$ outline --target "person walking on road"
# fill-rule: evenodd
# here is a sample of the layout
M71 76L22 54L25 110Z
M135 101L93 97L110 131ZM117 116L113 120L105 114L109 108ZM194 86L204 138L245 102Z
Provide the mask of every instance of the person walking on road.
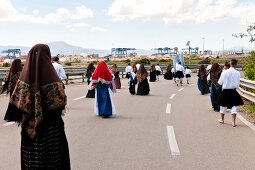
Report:
M224 118L227 108L231 109L232 121L232 126L234 127L236 126L236 122L237 106L241 105L245 104L244 103L241 97L237 91L235 90L239 87L240 81L240 72L235 69L237 65L237 61L236 59L232 59L231 62L231 67L228 69L222 72L222 73L218 82L221 86L222 84L222 89L223 89L220 96L220 101L219 103L220 107L221 119L217 120L220 121L218 122L224 124Z
M116 64L113 64L112 69L111 68L112 73L114 76L114 81L116 89L121 89L121 83L119 73L119 71Z
M57 56L53 58L53 62L52 64L57 73L57 74L62 82L64 79L67 85L68 83L67 77L65 71L63 67L59 62L59 57Z
M86 72L86 76L88 85L90 84L92 75L95 69L94 64L92 63L90 63L87 68ZM92 90L88 89L88 91L86 95L86 98L95 98L95 89L90 89Z
M134 72L131 72L130 76L131 75L129 78L129 91L131 95L135 95L135 85L137 84L137 80L136 75Z
M176 73L175 77L176 77L177 86L180 84L182 87L182 83L184 76L184 68L181 64L181 62L177 62L179 63L176 63Z
M192 72L187 65L185 71L185 75L187 82L188 85L189 83L189 81L191 77Z
M151 82L155 82L157 78L156 76L157 76L155 65L156 64L152 64L150 70L149 69L150 73L150 77L149 81Z
M22 70L21 60L19 59L15 59L12 63L8 73L5 79L5 81L3 85L1 90L1 94L5 92L11 96L17 82L20 74Z
M129 79L131 75L131 72L133 72L133 67L129 65L131 64L129 62L127 67L126 65L125 71L127 80L128 79Z
M137 95L148 95L150 90L149 84L147 79L148 75L147 71L144 66L145 65L141 64L139 69L136 74L136 75L138 82Z
M13 121L17 121L21 126L21 170L39 170L53 169L70 170L70 162L68 144L64 129L64 123L62 119L62 112L65 108L66 104L66 97L63 85L56 72L51 62L51 55L49 47L43 44L34 45L29 52L27 60L21 73L9 102L9 106L8 108L13 117Z
M213 63L211 68L210 71L209 75L211 83L211 89L210 87L211 94L210 94L212 106L214 110L214 111L218 111L220 110L219 101L219 97L222 90L221 87L222 86L218 84L218 81L222 72L222 70L219 64L217 63Z
M198 75L196 76L198 76L198 80L197 82L198 88L202 95L208 94L210 92L209 87L207 81L207 72L204 65L202 63L199 67Z
M95 100L95 112L96 114L105 118L113 115L116 114L115 107L113 103L112 97L111 94L110 85L112 82L112 75L105 61L100 61L94 72L92 76L92 80L91 87L96 89Z
M11 96L14 90L16 84L19 78L19 76L22 70L21 60L20 59L16 59L13 61L8 73L3 86L2 85L1 94L7 92L5 93L9 94L11 98ZM5 115L4 120L9 122L10 121L13 119L9 111L7 111Z
M173 75L171 71L172 67L172 66L170 63L167 67L166 72L164 75L164 79L168 80L172 80L173 79Z
M160 76L162 71L158 63L155 67L156 71L156 72L157 81L159 81L159 76Z

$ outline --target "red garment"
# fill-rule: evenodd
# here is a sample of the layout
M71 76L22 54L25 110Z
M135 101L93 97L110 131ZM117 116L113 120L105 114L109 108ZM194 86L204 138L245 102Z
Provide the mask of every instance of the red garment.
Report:
M98 64L98 65L95 70L92 76L92 82L97 82L101 81L103 83L110 83L112 80L112 75L106 63L104 62L106 61L100 61Z

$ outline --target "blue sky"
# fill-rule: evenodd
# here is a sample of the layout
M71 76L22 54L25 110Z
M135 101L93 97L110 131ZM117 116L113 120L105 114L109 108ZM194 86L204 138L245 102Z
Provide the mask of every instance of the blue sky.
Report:
M64 41L70 44L87 48L104 49L108 50L113 47L129 47L141 49L150 49L156 47L174 47L185 48L186 41L191 40L191 47L199 47L202 51L204 37L204 45L205 49L218 50L222 50L223 40L224 38L225 49L237 46L242 46L251 47L255 45L250 43L248 38L240 39L232 37L233 33L245 32L246 28L247 22L254 22L255 0L127 0L64 0L0 0L0 45L17 45L32 46L37 43L47 43L55 41Z

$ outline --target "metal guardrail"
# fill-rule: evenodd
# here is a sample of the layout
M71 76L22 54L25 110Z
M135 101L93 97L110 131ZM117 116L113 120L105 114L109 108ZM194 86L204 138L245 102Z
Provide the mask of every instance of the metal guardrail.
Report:
M68 80L81 79L82 79L82 82L84 82L86 77L85 76L86 71L86 67L66 67L64 68L66 73L67 77ZM6 76L9 70L9 68L0 68L0 88L2 84L2 82ZM118 69L122 78L124 78L126 74L125 71L125 67L127 66L119 66ZM185 65L188 66L193 72L197 72L199 65ZM162 72L161 74L164 74L166 71L167 66L165 65L160 65ZM149 70L150 66L147 65L145 66L146 70ZM242 68L239 69L242 70Z
M244 88L246 88L250 89L255 90L255 81L253 81L241 78L240 81L241 88L240 86L237 90L241 96L250 101L254 103L255 103L255 93L250 92L245 89ZM243 88L241 87L245 87Z

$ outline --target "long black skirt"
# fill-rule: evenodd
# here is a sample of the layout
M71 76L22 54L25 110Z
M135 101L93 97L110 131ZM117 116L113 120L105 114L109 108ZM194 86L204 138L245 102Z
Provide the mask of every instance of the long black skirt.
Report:
M219 104L221 106L230 108L234 106L236 106L243 105L244 103L241 97L237 91L235 90L237 89L223 89L223 90L220 95Z
M42 123L38 125L36 131L36 135L34 139L29 138L24 129L22 127L21 150L21 169L24 170L71 170L70 163L68 144L64 130L64 123L60 115L55 118L46 120L44 119Z
M135 95L135 86L136 84L132 82L130 82L129 89L130 94Z
M155 70L151 72L150 73L150 77L149 81L151 82L155 82L156 80L156 70Z
M87 95L86 93L86 98L95 98L95 89L91 89L93 90L88 90Z
M141 82L138 83L137 95L148 95L150 90L149 84L147 78Z
M164 75L164 79L168 80L172 80L173 78L173 76L171 72L166 72Z

